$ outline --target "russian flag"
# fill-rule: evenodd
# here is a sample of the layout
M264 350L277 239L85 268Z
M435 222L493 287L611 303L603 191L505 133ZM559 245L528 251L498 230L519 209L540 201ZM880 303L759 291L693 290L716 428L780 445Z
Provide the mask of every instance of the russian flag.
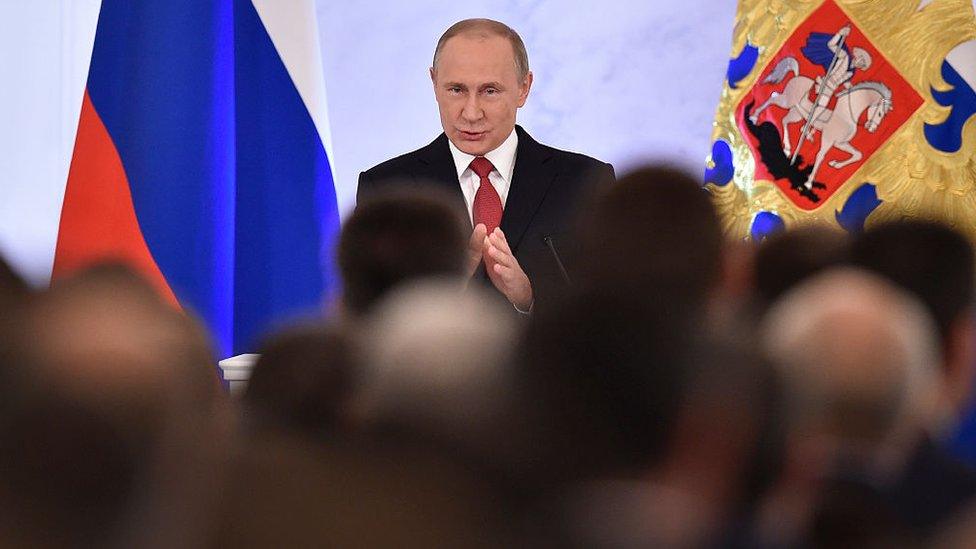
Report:
M61 215L53 267L53 279L106 257L122 260L136 267L172 302L200 314L213 333L222 357L254 350L256 339L277 321L316 307L334 284L330 245L340 225L330 160L327 109L313 0L103 0Z

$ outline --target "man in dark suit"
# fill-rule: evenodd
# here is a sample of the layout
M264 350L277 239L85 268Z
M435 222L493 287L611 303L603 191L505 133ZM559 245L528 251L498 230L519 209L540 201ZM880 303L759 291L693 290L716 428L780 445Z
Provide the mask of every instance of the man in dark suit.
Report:
M444 133L427 146L376 166L360 174L357 199L361 200L386 186L435 184L447 188L456 198L458 207L465 207L472 222L469 270L475 278L491 284L520 312L529 312L537 302L544 302L571 281L573 242L566 240L577 205L597 184L614 180L613 167L589 157L541 145L515 124L516 111L526 103L533 79L522 38L505 24L485 19L468 19L451 26L439 40L430 72Z
M976 255L972 244L965 234L940 222L921 220L901 220L876 226L860 234L853 243L850 255L855 264L886 277L914 295L924 304L935 323L941 345L941 405L946 409L918 437L915 447L900 476L887 493L889 503L910 528L923 537L933 534L962 510L976 502L976 469L951 453L944 439L949 426L971 410L974 373L974 340L976 336L973 314L976 295L972 281L976 278Z

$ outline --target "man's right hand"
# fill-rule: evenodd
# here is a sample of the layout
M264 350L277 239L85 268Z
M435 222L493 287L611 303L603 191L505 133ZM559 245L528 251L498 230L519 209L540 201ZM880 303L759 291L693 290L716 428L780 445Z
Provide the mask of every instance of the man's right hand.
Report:
M468 261L466 267L467 280L471 278L479 266L483 258L484 242L487 235L487 230L485 224L476 225L470 238L467 250L468 254Z

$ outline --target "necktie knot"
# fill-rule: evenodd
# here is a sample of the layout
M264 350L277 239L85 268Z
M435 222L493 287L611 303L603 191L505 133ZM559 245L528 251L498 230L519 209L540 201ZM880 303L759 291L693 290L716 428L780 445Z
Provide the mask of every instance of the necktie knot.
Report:
M490 160L482 156L479 156L472 160L469 167L482 179L486 178L494 168L494 167Z

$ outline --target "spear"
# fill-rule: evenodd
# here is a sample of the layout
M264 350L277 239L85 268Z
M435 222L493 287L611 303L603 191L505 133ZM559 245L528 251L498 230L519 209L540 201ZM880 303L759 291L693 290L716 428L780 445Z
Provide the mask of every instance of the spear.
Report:
M839 54L843 47L845 42L846 36L841 36L831 62L827 70L825 75L821 80L816 99L809 115L802 129L800 138L796 146L790 161L791 166L795 163L801 147L809 134L814 119L817 112L817 105L826 85L827 78L831 73L837 62Z

